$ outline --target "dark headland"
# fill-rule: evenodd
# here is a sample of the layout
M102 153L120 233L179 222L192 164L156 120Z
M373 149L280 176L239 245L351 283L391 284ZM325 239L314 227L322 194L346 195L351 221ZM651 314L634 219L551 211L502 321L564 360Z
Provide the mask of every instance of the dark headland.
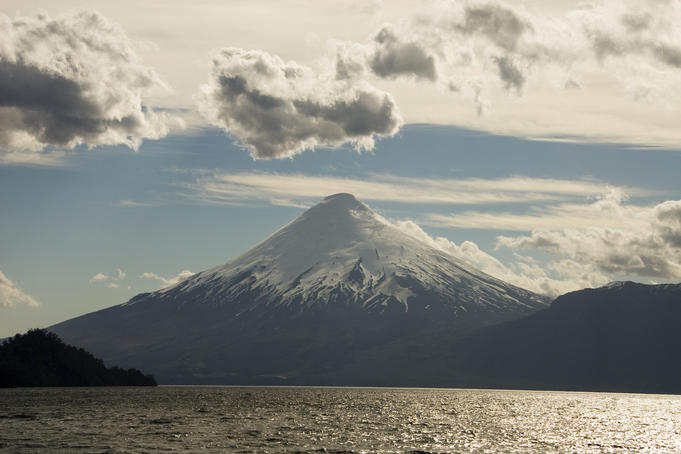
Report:
M32 387L45 386L56 387L79 386L157 386L153 376L144 374L136 369L123 369L115 366L107 368L102 361L83 349L65 344L56 334L40 329L33 329L24 334L18 334L4 341L0 346L0 387Z

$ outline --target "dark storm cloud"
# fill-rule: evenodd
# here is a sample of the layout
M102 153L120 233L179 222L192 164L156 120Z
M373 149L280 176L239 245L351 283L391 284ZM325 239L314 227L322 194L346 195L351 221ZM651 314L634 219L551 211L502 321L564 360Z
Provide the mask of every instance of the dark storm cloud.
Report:
M165 86L152 69L141 65L124 31L96 12L81 11L52 18L43 13L13 19L0 15L0 28L4 41L0 53L0 146L12 150L39 150L49 145L69 148L82 143L91 146L101 144L123 144L136 148L144 137L160 137L167 132L166 117L143 107L141 103L142 95L155 89L166 90Z
M395 103L390 95L363 83L352 84L330 78L323 78L306 68L260 51L248 51L228 47L214 56L212 80L203 87L201 109L211 121L239 139L251 152L254 157L264 159L290 157L305 150L320 147L335 147L349 142L360 148L372 149L375 136L388 136L397 132L401 122Z

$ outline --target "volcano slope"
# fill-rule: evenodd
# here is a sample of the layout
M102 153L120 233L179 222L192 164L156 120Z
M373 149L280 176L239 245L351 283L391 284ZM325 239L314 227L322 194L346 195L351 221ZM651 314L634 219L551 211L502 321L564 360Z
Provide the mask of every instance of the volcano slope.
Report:
M493 278L449 255L404 233L348 193L329 196L237 259L196 274L173 286L137 296L125 303L69 320L48 328L68 342L85 348L108 362L150 371L161 384L262 384L455 386L466 384L466 378L452 366L452 344L475 328L523 317L548 306L548 299Z

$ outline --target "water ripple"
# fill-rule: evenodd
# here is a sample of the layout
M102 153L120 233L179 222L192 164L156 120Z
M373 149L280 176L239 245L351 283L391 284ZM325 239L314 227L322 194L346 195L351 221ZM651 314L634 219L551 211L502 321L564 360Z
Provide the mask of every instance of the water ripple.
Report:
M5 452L21 453L46 452L79 452L126 453L135 452L350 453L409 453L414 454L468 452L472 453L495 452L532 453L557 452L601 453L638 452L681 452L681 396L470 390L342 388L158 387L152 388L0 389L0 449Z

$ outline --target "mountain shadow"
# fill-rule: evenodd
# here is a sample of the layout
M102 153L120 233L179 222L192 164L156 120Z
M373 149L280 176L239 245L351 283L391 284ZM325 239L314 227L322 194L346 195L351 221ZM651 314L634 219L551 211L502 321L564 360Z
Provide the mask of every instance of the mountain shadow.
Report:
M52 387L73 386L156 386L156 380L150 375L144 375L139 370L114 367L106 368L102 360L96 358L85 350L63 343L56 334L40 329L33 329L24 334L17 334L0 345L0 387L25 387L48 386Z

